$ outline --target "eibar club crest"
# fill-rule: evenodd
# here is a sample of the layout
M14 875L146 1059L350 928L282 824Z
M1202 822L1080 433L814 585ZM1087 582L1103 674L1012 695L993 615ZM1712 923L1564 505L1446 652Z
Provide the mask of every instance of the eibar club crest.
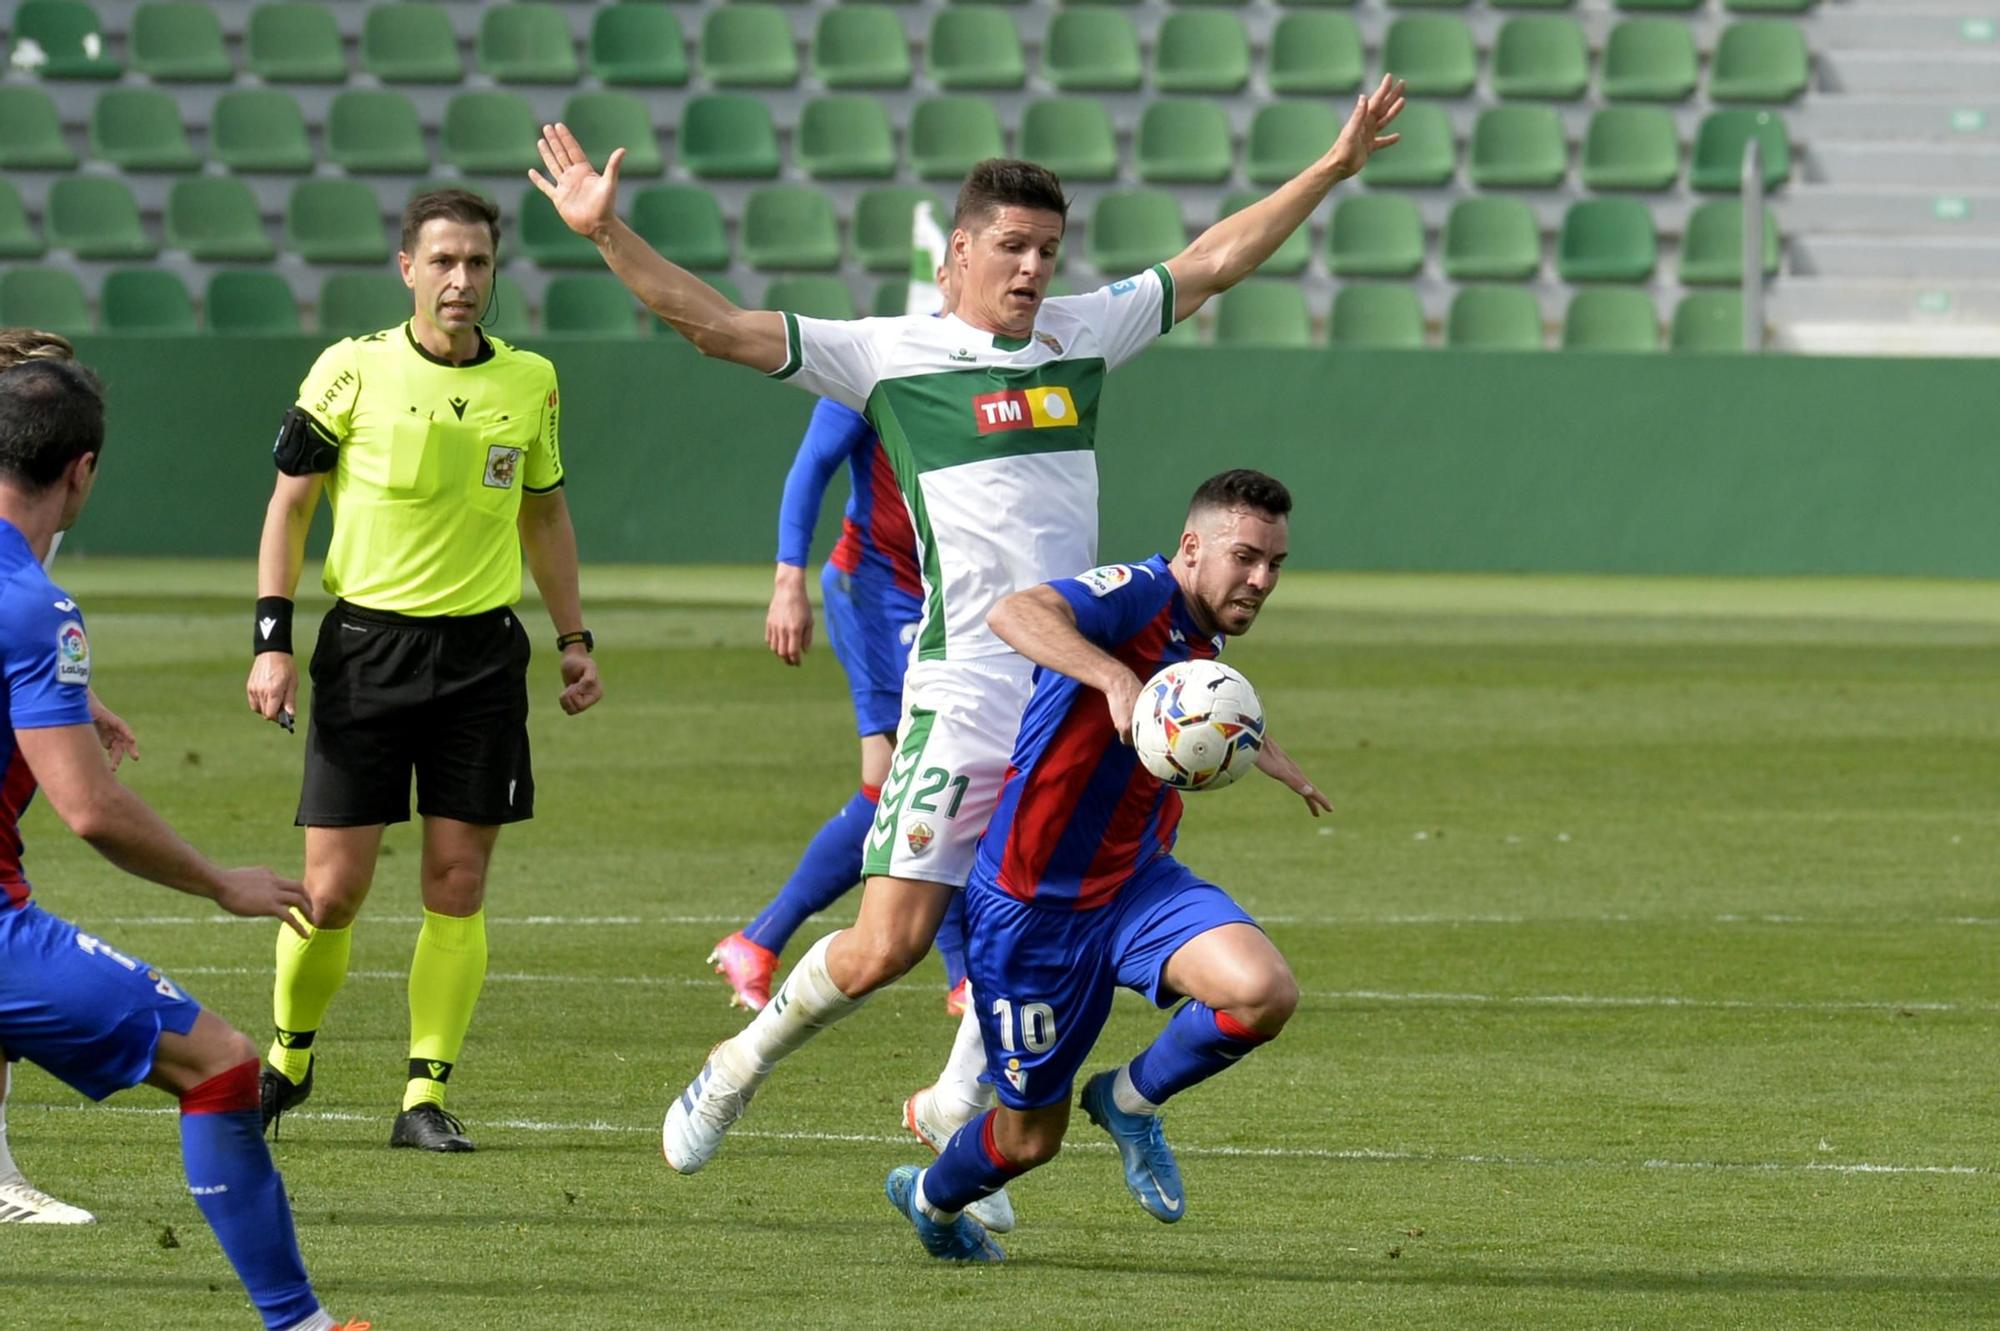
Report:
M905 831L906 841L912 854L923 854L934 841L934 830L926 823L920 821L912 824Z
M1027 1073L1022 1069L1018 1058L1010 1058L1004 1071L1005 1078L1018 1094L1026 1094Z
M521 455L521 449L500 445L496 445L489 448L483 481L484 485L491 488L510 489L514 484Z

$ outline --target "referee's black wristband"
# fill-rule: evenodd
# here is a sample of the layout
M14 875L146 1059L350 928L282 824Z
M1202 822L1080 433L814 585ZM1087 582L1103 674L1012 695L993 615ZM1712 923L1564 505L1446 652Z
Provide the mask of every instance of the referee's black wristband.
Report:
M293 625L294 603L289 597L267 596L257 598L253 639L253 655L276 651L293 654Z

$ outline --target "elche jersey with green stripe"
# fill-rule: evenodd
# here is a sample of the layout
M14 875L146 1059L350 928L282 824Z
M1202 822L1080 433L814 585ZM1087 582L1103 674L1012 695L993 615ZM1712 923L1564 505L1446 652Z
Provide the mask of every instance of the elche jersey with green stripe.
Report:
M1093 440L1104 376L1172 328L1174 280L1163 264L1142 273L1087 294L1044 300L1030 337L1011 338L983 332L950 315L829 321L784 314L789 354L773 375L861 411L872 425L893 468L915 530L926 596L914 659L964 660L1012 653L984 623L991 606L1011 591L1087 570L1096 564L1098 486Z

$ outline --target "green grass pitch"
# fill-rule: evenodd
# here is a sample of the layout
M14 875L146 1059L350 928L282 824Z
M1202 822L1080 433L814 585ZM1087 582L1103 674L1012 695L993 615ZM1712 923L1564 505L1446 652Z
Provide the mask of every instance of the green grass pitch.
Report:
M403 977L416 926L413 834L393 833L355 943L354 972L322 1035L317 1094L276 1143L315 1280L334 1312L386 1328L891 1327L1948 1327L2000 1318L1999 1039L2000 600L1983 584L1292 576L1232 659L1259 686L1276 732L1339 805L1319 824L1266 780L1190 800L1181 853L1263 917L1306 995L1284 1037L1168 1111L1190 1192L1189 1218L1168 1228L1141 1214L1082 1116L1067 1154L1014 1189L1022 1220L1001 1269L932 1265L880 1196L884 1172L924 1153L899 1127L901 1098L931 1077L951 1038L935 959L783 1067L706 1173L682 1179L658 1158L660 1112L737 1017L701 957L765 898L855 777L847 698L823 643L793 672L761 649L763 572L591 570L585 588L609 697L588 717L563 719L544 622L534 613L538 819L503 836L490 894L492 973L452 1093L480 1151L432 1158L385 1148L405 1058ZM247 566L69 561L58 573L90 615L98 690L142 735L132 784L217 858L297 868L301 838L290 825L302 741L253 720L243 705L251 578ZM9 1112L15 1153L35 1182L101 1216L91 1230L0 1230L0 1328L250 1328L255 1318L183 1187L168 1101L142 1088L95 1109L36 1069L22 1068ZM29 868L43 903L165 969L260 1042L268 1038L272 930L111 872L38 807L28 819ZM1161 1020L1136 999L1117 1006L1093 1067L1130 1056ZM806 928L791 953L852 912L849 900Z

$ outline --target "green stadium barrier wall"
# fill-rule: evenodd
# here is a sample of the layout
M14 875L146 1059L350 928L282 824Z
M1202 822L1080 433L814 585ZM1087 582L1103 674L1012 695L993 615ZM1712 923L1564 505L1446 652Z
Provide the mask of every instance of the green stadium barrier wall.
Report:
M1832 358L1156 348L1111 377L1099 437L1103 557L1135 558L1172 543L1185 497L1202 478L1229 465L1262 466L1294 489L1293 567L1384 570L2000 576L1993 510L2000 487L2000 381L1985 362ZM527 342L556 361L562 385L568 493L587 562L748 563L771 559L779 489L812 406L809 394L703 358L674 338L611 342L544 338ZM272 477L268 444L323 339L97 337L79 347L108 383L110 428L101 485L66 553L252 557ZM836 479L819 539L830 545L845 478Z

